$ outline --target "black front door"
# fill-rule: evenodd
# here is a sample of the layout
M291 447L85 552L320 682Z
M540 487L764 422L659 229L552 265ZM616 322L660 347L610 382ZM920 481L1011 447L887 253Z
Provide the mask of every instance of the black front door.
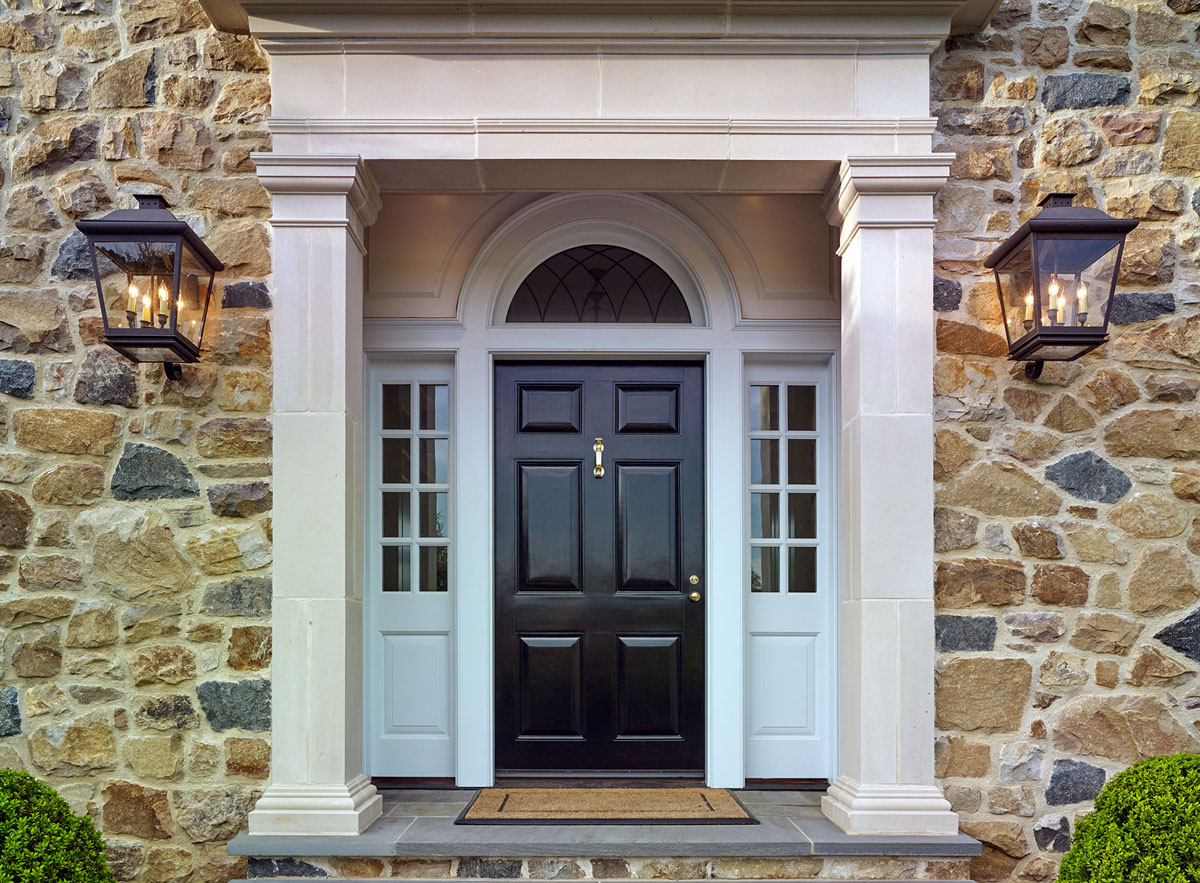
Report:
M496 669L496 768L509 771L701 771L704 763L704 590L703 381L701 365L672 363L499 363L496 369ZM603 446L600 476L596 467L597 438Z

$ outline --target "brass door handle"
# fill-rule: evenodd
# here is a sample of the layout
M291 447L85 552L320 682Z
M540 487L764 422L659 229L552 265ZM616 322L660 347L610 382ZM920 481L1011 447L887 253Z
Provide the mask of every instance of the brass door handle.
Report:
M604 449L603 440L601 437L596 437L593 447L595 455L594 477L598 478L602 478L604 474L604 468L602 464L602 457Z
M694 591L688 596L689 600L693 602L697 602L701 600L701 595L699 591Z

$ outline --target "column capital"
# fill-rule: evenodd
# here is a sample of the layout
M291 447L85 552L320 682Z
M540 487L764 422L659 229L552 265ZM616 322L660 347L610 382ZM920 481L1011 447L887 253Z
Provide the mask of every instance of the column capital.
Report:
M357 226L368 227L375 222L382 205L378 187L370 170L360 155L344 155L251 153L261 184L274 196L320 196L345 195L347 204L347 218ZM301 203L288 200L275 200L272 223L306 220L310 218Z
M860 228L870 227L896 229L918 227L933 229L932 198L947 181L953 154L944 153L868 156L847 156L842 161L837 175L826 194L824 202L827 219L832 226L841 227L843 245ZM868 211L862 207L863 197L883 197L881 204Z

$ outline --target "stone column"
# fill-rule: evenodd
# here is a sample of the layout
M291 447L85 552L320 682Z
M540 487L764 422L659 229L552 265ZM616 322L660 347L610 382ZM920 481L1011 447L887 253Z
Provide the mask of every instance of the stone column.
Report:
M357 834L381 815L381 798L363 772L362 640L363 398L362 310L365 254L364 229L376 219L381 202L370 174L359 156L254 154L259 176L273 199L274 266L273 359L274 369L273 532L274 548L272 781L248 819L251 834Z
M842 321L841 378L841 497L842 549L840 773L821 803L825 815L850 834L954 834L958 823L934 778L933 443L932 396L934 325L932 314L934 195L947 178L951 154L910 156L850 157L843 162L827 204L830 222L840 228Z

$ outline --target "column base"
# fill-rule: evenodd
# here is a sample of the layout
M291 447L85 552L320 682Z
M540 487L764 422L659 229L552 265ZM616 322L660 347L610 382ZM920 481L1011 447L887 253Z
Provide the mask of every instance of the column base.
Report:
M866 785L844 776L839 776L822 799L822 813L848 834L953 835L958 833L958 817L937 785L895 784Z
M304 835L358 835L365 830L382 815L382 798L366 776L360 775L346 784L271 783L248 816L249 834Z

